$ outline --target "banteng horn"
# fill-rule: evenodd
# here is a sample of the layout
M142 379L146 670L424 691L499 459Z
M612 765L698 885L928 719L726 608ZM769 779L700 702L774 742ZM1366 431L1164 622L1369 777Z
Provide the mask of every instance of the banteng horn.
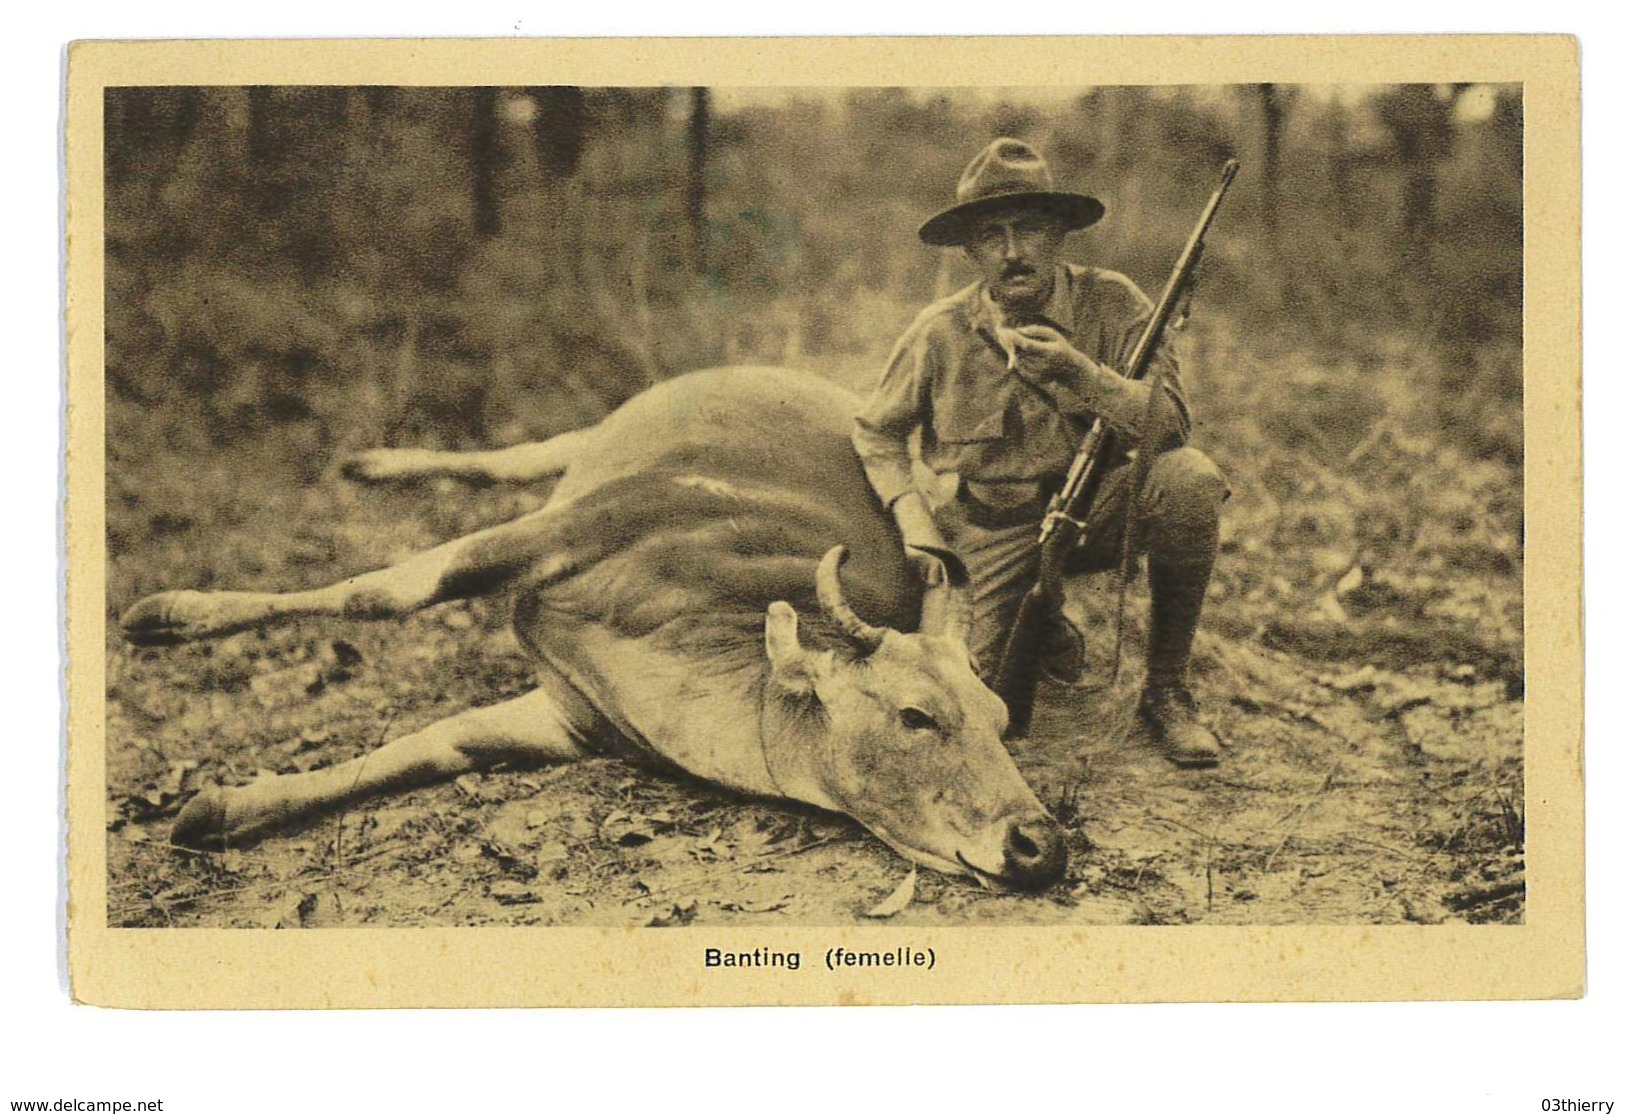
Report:
M837 625L843 634L862 646L866 652L872 652L878 648L886 632L884 628L874 626L863 621L846 601L840 581L840 568L847 555L846 545L836 545L825 554L818 567L815 580L818 600L825 615Z
M920 629L922 633L935 634L964 644L968 643L972 617L972 597L969 572L962 559L953 551L932 549L928 552L935 560L922 605Z

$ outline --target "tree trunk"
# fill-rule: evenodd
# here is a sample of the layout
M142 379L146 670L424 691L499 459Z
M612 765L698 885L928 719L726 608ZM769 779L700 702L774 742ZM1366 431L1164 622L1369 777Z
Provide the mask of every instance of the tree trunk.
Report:
M271 124L272 107L271 100L272 92L269 86L251 86L248 90L247 148L250 162L257 169L262 169L273 161L275 144Z
M536 87L530 91L538 106L534 127L534 137L538 161L544 173L554 178L569 179L576 173L583 152L587 122L585 97L581 88L573 86Z
M1286 107L1281 93L1273 83L1262 83L1257 86L1261 112L1261 157L1260 178L1263 201L1263 226L1272 234L1277 228L1280 202L1279 171L1280 142Z
M149 139L153 131L154 114L150 90L136 87L124 88L108 87L104 93L104 130L105 174L109 184L121 184L131 173L138 160L142 147Z
M710 96L707 87L694 87L691 92L691 106L687 133L688 163L685 216L688 229L690 254L693 270L702 271L706 264L706 183L710 122Z
M1431 85L1400 85L1376 101L1378 115L1394 138L1394 151L1403 173L1401 233L1412 245L1427 244L1434 234L1438 172L1449 156L1454 140L1454 110L1457 101L1468 86L1464 84L1451 85L1442 95Z
M498 114L498 89L491 87L474 89L473 119L470 141L471 199L475 230L480 237L492 237L501 229L497 183L499 151Z

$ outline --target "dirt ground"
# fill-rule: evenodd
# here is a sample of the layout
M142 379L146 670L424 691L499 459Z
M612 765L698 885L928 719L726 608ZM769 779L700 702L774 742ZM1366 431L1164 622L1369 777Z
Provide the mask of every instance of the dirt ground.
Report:
M1263 491L1240 490L1233 506L1219 576L1195 657L1197 692L1227 751L1217 770L1179 771L1150 750L1131 718L1144 598L1131 591L1121 680L1111 688L1113 586L1109 577L1075 585L1074 606L1092 637L1093 691L1045 690L1031 737L1011 746L1019 766L1066 829L1071 857L1065 883L1040 896L998 894L924 871L896 924L1265 924L1519 922L1524 914L1521 661L1486 635L1482 579L1423 587L1436 621L1422 633L1394 613L1418 577L1325 566L1289 585L1291 565L1268 551L1261 515L1299 524ZM298 927L511 924L837 924L862 922L907 878L909 866L852 822L808 808L739 798L697 782L672 781L612 759L477 775L358 809L243 850L201 855L167 846L173 816L197 787L338 763L467 706L505 699L528 688L528 668L500 599L444 605L401 624L299 624L196 646L142 651L108 640L109 923L128 926ZM330 476L240 499L241 479L225 466L113 492L110 618L137 596L165 586L306 587L401 556L431 542L540 504L542 492L437 490L365 496ZM1517 622L1514 575L1491 583ZM1474 600L1464 624L1447 621L1464 594Z
M1194 663L1197 695L1228 748L1216 771L1179 771L1151 752L1130 721L1141 650L1143 583L1130 594L1122 680L1112 691L1112 578L1079 585L1075 605L1091 637L1092 691L1043 693L1035 737L1014 747L1020 767L1069 832L1069 876L1043 896L1007 896L923 872L900 922L1249 923L1518 922L1523 916L1523 103L1517 86L1376 86L1327 99L1286 86L1093 87L1033 104L1028 90L847 89L770 106L655 89L127 88L109 96L106 197L107 824L110 920L120 925L853 923L909 876L903 860L841 818L662 779L613 761L488 774L376 804L229 854L184 854L166 843L176 813L198 788L342 762L448 714L523 692L530 676L500 600L441 606L402 624L302 623L198 646L136 651L115 637L120 612L163 588L304 590L383 565L542 504L544 489L361 490L336 476L346 453L376 446L488 449L580 428L660 378L720 363L786 365L865 394L920 308L976 276L954 253L924 252L911 228L939 204L981 136L1042 137L1059 181L1099 184L1111 215L1066 250L1159 291L1223 158L1247 164L1209 239L1193 313L1169 334L1195 421L1191 442L1223 467L1233 491Z

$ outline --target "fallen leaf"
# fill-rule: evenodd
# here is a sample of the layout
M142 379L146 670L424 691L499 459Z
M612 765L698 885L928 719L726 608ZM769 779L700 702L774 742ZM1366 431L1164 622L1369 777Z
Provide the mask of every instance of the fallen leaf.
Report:
M645 923L645 927L671 927L689 924L694 920L698 906L697 900L692 898L685 901L672 904L649 918Z
M504 872L516 875L525 879L534 878L538 872L537 866L525 860L510 847L494 839L487 839L480 844L481 854L495 861Z
M601 839L605 842L624 847L638 846L652 841L655 836L654 828L642 817L633 817L622 811L616 810L607 817L599 829Z
M1237 692L1230 694L1229 699L1231 703L1245 711L1255 713L1264 711L1270 706L1271 702L1268 697L1263 694L1261 690L1254 689L1249 692Z
M122 811L128 819L139 823L161 818L173 813L180 798L179 792L166 789L153 789L144 793L128 796L122 803Z
M713 828L707 836L690 848L690 853L701 859L707 859L728 860L734 857L733 848L721 842L721 829Z
M787 894L775 899L763 899L740 902L730 901L724 902L720 907L726 911L753 913L761 913L774 912L786 908L793 898L793 894Z
M903 910L913 901L917 880L918 872L916 868L911 871L887 898L863 914L866 917L878 919L890 918Z
M296 894L283 908L276 927L280 929L329 927L338 923L342 911L336 895L330 892L312 893Z
M489 893L499 904L512 905L534 903L541 900L541 896L531 888L519 882L507 880L499 880L489 885Z
M1386 698L1378 702L1386 718L1399 718L1409 711L1435 702L1432 694L1412 688L1402 688Z
M1338 675L1323 675L1317 678L1317 682L1336 691L1347 693L1375 690L1379 679L1377 671L1371 664L1356 670Z

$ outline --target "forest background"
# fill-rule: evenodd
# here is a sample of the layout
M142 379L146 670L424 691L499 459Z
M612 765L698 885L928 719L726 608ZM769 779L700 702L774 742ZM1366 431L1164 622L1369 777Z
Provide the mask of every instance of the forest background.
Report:
M1206 256L1190 323L1177 340L1198 417L1196 441L1225 468L1234 487L1201 662L1235 672L1225 647L1259 647L1332 696L1358 696L1379 726L1445 707L1452 722L1518 709L1522 695L1522 115L1515 86L1300 87L1256 85L1025 90L438 89L249 87L116 89L107 94L107 328L109 616L160 587L313 586L526 508L536 494L446 492L424 504L356 492L333 475L346 452L379 444L466 448L515 443L586 425L657 379L720 363L783 363L865 390L918 308L971 279L957 256L920 246L913 229L947 201L965 160L995 135L1025 137L1047 153L1059 182L1103 198L1107 219L1069 242L1073 259L1121 270L1155 293L1227 156L1244 165ZM351 680L387 655L358 635L320 646L308 633L186 657L184 670L110 643L110 828L128 836L171 814L209 755L226 754L233 777L326 763L373 744L362 732L292 722L280 709L277 678ZM1521 850L1521 749L1470 753L1453 743L1435 753L1463 788L1425 833L1452 862L1435 898L1468 876L1493 920L1518 917L1523 893L1500 880ZM160 865L137 837L114 864L133 879L114 915L149 924L203 892L195 874ZM364 712L483 697L427 661L356 702ZM1315 725L1316 705L1253 661L1248 683L1227 685L1238 712ZM473 626L434 627L455 666L503 617L475 609ZM250 695L268 714L246 737L199 725ZM1402 745L1423 753L1440 738L1432 723L1401 732ZM1145 915L1189 915L1151 902ZM1468 692L1453 707L1439 684Z

